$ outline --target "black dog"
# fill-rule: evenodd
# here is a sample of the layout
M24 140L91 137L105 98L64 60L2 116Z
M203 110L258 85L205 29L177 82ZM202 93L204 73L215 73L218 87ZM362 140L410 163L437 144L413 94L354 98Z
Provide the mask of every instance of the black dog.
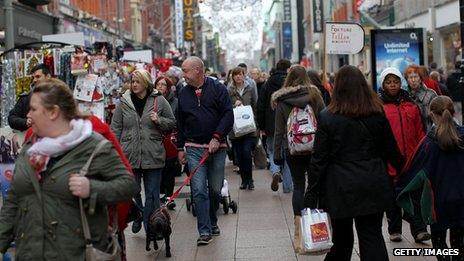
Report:
M153 246L156 251L158 249L158 245L156 241L158 235L159 236L165 239L166 251L166 257L171 257L170 244L170 236L172 232L170 218L169 214L165 207L161 207L153 213L150 217L148 227L149 232L147 233L146 244L146 250L150 252L150 242L153 242Z

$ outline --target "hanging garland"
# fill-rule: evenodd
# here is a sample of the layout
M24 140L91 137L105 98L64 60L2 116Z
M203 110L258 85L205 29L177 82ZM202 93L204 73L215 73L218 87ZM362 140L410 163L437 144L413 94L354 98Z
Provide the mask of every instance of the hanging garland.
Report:
M8 113L4 113L10 111L14 106L16 101L15 100L16 95L15 94L16 86L15 82L14 69L14 64L13 60L5 59L4 61L3 59L2 74L1 97L1 113L1 126L3 127L8 125Z

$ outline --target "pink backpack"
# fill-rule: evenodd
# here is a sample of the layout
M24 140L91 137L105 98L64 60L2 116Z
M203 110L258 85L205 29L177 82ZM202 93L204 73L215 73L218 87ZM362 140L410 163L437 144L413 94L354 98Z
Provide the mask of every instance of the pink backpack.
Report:
M315 115L313 110L309 104L304 108L294 107L290 113L287 123L287 128L288 148L291 155L299 155L310 154L313 150L315 135L317 128L317 123Z

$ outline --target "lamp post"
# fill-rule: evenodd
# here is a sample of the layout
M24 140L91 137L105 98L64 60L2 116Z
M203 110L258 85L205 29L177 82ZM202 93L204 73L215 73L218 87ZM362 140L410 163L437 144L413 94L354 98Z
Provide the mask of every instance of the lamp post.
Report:
M4 4L5 24L5 44L6 50L8 50L14 48L14 28L13 15L13 11L12 0L3 0ZM12 57L12 52L8 53L8 57Z

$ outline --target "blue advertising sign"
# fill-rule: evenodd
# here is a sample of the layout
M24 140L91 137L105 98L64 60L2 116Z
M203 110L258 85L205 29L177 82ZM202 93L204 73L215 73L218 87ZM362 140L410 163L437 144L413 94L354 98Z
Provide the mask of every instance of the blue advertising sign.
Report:
M291 60L293 47L292 44L292 27L291 22L283 22L282 25L282 55L283 59L286 59Z
M424 53L423 28L408 28L406 29L372 30L371 35L372 61L373 83L374 90L379 90L381 86L380 79L380 75L383 70L388 67L396 67L402 74L409 65L413 64L424 65ZM403 87L406 83L403 78Z

